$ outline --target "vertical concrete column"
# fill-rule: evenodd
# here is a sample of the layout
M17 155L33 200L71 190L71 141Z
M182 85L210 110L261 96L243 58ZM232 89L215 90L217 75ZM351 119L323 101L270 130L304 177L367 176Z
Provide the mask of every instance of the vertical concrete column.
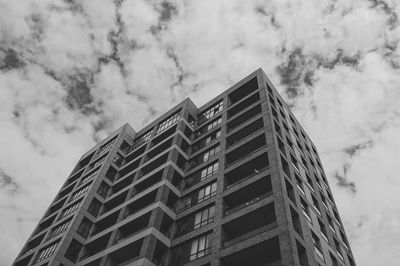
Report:
M272 188L274 196L274 203L277 222L278 227L280 228L279 241L282 265L289 266L295 265L295 261L293 255L293 243L291 235L287 230L289 226L288 220L290 216L289 210L285 205L284 177L281 173L281 171L279 156L279 150L275 138L275 134L273 126L273 117L270 111L270 105L267 94L267 90L264 79L262 75L262 71L260 70L257 75L263 118L266 141L269 147L268 150L269 164L271 176Z

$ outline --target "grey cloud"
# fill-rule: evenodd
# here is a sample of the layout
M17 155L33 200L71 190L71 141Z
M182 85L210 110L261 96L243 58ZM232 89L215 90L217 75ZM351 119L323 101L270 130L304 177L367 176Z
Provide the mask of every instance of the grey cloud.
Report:
M395 9L390 6L386 1L380 0L369 0L369 1L371 4L371 8L375 8L383 11L388 17L387 24L389 27L389 29L394 29L399 24L398 17L398 16Z
M357 153L367 148L369 148L373 146L374 142L371 140L369 140L369 141L353 145L349 147L344 149L344 152L351 157L355 156Z
M337 181L336 185L337 184L340 187L347 189L352 193L356 193L356 186L354 182L352 182L348 181L348 179L347 174L350 167L350 165L348 164L344 164L342 170L344 172L340 173L337 171L335 172L334 177Z
M37 13L34 12L25 18L26 23L28 24L31 31L31 37L32 39L37 41L41 41L45 32L46 28L46 23L43 17L40 13L36 12Z
M2 48L0 46L0 70L9 70L24 67L25 63L20 57L18 53L13 49L9 48L8 49Z
M18 193L20 188L20 187L12 177L4 172L4 170L0 169L0 189L6 189L7 193L14 195Z
M150 30L152 34L156 36L157 35L164 29L166 29L168 24L171 20L173 16L177 15L178 12L177 7L170 2L168 1L163 1L160 6L156 6L154 7L159 13L159 20L157 25L155 25L151 26Z
M361 54L359 53L353 56L345 55L343 49L339 48L338 50L337 48L336 56L332 59L330 59L324 58L320 56L316 56L316 57L318 61L319 65L325 68L332 69L336 66L339 65L345 65L353 67L355 67L358 65L361 58Z
M67 92L66 101L67 105L72 109L79 110L84 114L88 115L92 113L99 114L100 111L94 100L94 99L91 93L91 86L93 82L93 73L88 73L83 72L73 75L69 76L65 84Z
M267 8L262 6L258 6L254 9L256 13L257 14L258 14L265 17L269 18L269 21L272 26L276 29L280 29L281 27L281 25L277 22L276 18L276 14L275 14L274 10L270 10Z
M286 92L289 98L294 98L298 96L301 92L300 87L304 81L308 84L312 84L312 73L309 71L307 71L307 64L308 64L306 55L304 55L301 48L297 48L292 51L289 54L287 61L282 63L276 69L280 76L280 80L282 85L286 86ZM282 50L285 51L285 49Z

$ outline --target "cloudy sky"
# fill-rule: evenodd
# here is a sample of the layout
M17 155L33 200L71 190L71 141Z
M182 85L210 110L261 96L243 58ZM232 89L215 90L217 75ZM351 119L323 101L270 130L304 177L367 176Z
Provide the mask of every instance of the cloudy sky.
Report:
M127 121L137 130L185 98L190 96L198 107L261 66L289 103L318 148L349 237L356 261L360 266L397 265L400 252L400 178L398 168L400 153L400 4L398 0L338 0L210 1L70 0L58 1L40 0L0 1L0 266L11 263L80 156L98 141Z

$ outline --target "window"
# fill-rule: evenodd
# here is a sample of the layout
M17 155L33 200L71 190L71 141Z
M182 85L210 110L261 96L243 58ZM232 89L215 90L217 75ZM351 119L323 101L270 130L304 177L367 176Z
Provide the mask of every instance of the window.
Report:
M320 241L320 239L316 236L314 232L312 232L312 237L314 248L316 253L321 259L321 260L325 261L324 256L322 251L322 247Z
M348 243L347 239L345 235L342 231L340 231L340 235L343 242L343 244L349 251Z
M295 177L297 186L300 191L303 195L305 195L304 186L303 188L303 183L300 177L296 174Z
M304 215L307 220L311 223L312 223L312 220L310 216L308 205L305 201L306 200L302 199L300 200L301 204L301 208Z
M292 166L294 167L297 172L299 172L299 166L297 161L292 154L291 156L290 154Z
M52 244L46 247L39 251L39 252L36 258L33 263L37 263L42 261L48 258L53 255L58 244L58 242L54 243L52 243Z
M48 239L50 239L56 236L61 234L67 230L65 229L67 229L70 222L70 220L67 221L59 225L54 228L53 229L50 234Z
M101 207L101 202L96 199L94 199L89 206L87 211L95 217L97 217L98 214Z
M129 153L138 147L142 144L146 142L151 138L152 134L152 129L150 130L136 138L133 143L132 146L128 147L124 150L125 154L127 154Z
M327 232L326 228L323 222L319 219L318 220L319 225L322 238L328 243L329 243Z
M189 208L191 206L191 202L192 202L190 195L189 197L186 197L182 199L180 203L180 208L178 209L183 210Z
M123 158L124 159L120 154L115 154L114 158L113 159L113 164L114 162L117 166L121 166L123 162Z
M330 258L332 263L332 266L340 266L339 262L338 261L331 252L330 254Z
M96 161L92 167L93 168L94 168L102 164L106 159L106 157L101 158L100 160Z
M201 171L201 180L199 181L202 181L211 176L217 173L219 168L219 163L218 161L213 164L209 166Z
M198 137L199 137L205 133L209 132L210 131L218 126L222 123L222 119L221 117L216 120L215 120L206 126L195 132L196 139Z
M344 261L344 259L342 255L341 247L340 246L339 241L334 238L334 242L336 250L336 252L339 258L343 261Z
M188 118L188 122L189 124L192 128L192 130L195 126L195 119L189 114Z
M214 128L215 128L222 123L222 119L220 116L220 118L211 123L207 126L207 131L209 131Z
M97 155L97 157L101 156L106 153L110 150L111 150L112 147L115 142L115 137L113 140L107 143L101 147Z
M219 129L217 132L213 134L206 138L205 143L207 146L212 141L220 137L221 136L221 132Z
M209 236L207 235L194 240L193 240L191 244L190 261L200 258L210 253L209 240Z
M315 191L311 177L307 174L306 176L308 185L309 185L310 188L314 193Z
M287 136L286 138L286 142L287 142L289 147L290 147L292 151L294 151L294 147L292 142Z
M340 219L339 215L336 210L333 209L333 211L334 217L339 226L341 226Z
M315 196L312 195L312 199L314 207L318 214L321 216L321 209L320 209L318 201L315 197Z
M215 208L216 207L212 206L196 214L194 224L194 229L197 229L206 225L214 221L214 216Z
M106 198L109 190L110 186L104 182L102 182L99 187L97 191L97 192L101 197Z
M73 239L70 244L65 254L65 257L71 261L74 262L76 262L78 258L80 251L81 250L83 245L79 242L77 240Z
M84 187L79 190L72 195L71 200L71 201L76 199L87 192L90 186L91 185L88 185Z
M93 224L90 220L85 217L84 217L77 230L77 233L83 237L85 238L89 235L91 228Z
M199 116L199 123L205 122L206 121L218 114L222 112L223 108L223 101L221 101L219 102L204 112Z
M95 171L90 174L86 176L82 179L82 184L87 182L92 179L97 175L98 171Z
M336 232L335 229L332 219L328 214L327 217L330 229L335 233Z
M283 105L279 98L277 98L278 104L279 104L282 109L283 107Z
M179 120L180 115L180 111L178 111L178 112L167 118L167 119L160 123L156 133L157 134L165 130L171 126L172 125Z
M220 147L219 145L209 150L203 154L203 162L205 162L211 158L220 151Z
M199 203L214 196L215 196L216 192L217 184L216 182L214 183L209 185L205 187L198 192L198 203Z
M65 217L73 213L78 209L81 202L77 202L79 203L76 203L71 206L70 206L63 211L61 216L60 219Z

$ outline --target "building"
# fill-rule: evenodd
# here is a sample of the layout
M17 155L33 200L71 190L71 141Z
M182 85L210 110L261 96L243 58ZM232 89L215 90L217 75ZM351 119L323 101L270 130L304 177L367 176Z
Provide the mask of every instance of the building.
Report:
M138 132L126 124L82 156L16 259L13 265L83 265L87 266L104 265L213 265L234 266L245 265L258 266L297 265L304 266L333 265L354 266L355 262L336 206L315 147L297 120L262 70L259 69L198 109L188 98Z

